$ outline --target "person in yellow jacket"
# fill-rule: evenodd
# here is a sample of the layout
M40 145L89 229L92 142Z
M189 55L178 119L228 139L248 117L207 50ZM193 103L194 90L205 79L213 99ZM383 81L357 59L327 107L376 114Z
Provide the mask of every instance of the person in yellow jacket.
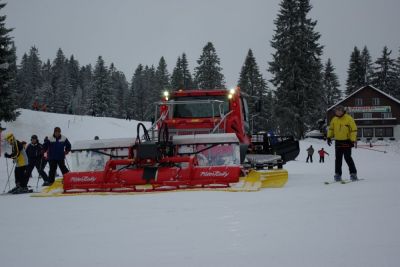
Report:
M8 193L16 194L23 193L28 193L29 191L27 186L29 178L26 173L28 162L28 158L22 143L16 139L12 133L8 133L5 138L7 142L11 145L12 149L11 154L6 153L3 155L7 158L13 158L15 165L14 176L15 174L15 184L16 184L15 188L11 189Z
M351 155L351 151L352 147L357 147L357 127L354 120L351 116L347 114L343 106L339 104L335 109L335 115L332 119L330 123L327 135L327 142L329 146L332 144L332 138L336 139L335 140L335 173L334 177L335 181L342 181L342 162L343 156L349 168L350 175L350 179L353 181L357 180L357 170L354 163L353 159Z

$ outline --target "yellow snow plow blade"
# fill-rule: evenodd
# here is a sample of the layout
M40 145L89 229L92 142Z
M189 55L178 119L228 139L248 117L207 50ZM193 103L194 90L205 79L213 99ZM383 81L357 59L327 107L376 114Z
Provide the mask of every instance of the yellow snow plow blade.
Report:
M271 170L261 171L251 170L246 177L241 177L239 182L235 184L231 184L229 191L257 191L263 188L278 188L283 187L286 183L288 179L288 174L287 170L281 169Z
M60 194L63 192L63 187L62 178L59 178L55 180L55 181L51 186L45 187L43 188L41 192L36 194L37 193L30 195L34 197L49 196Z

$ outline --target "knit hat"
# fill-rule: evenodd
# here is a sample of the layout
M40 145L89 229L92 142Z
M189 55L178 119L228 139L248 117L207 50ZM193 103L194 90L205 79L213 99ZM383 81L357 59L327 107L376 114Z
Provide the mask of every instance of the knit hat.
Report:
M340 111L344 112L345 111L345 107L343 105L339 105L335 107L335 111Z
M5 139L10 142L13 140L14 140L14 136L13 133L10 132L5 135Z

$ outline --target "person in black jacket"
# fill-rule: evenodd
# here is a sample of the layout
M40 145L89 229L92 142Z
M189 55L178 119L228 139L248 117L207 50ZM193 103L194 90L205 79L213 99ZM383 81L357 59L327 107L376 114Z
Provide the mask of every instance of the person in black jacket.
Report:
M61 135L61 129L55 126L53 134L48 141L44 143L43 147L44 151L47 151L49 164L50 167L48 179L48 183L45 183L44 186L48 186L52 184L55 180L56 171L58 166L61 170L62 174L68 173L69 171L65 164L65 157L71 150L71 145L68 139L63 135Z
M43 169L44 170L48 162L47 149L46 151L42 145L43 149L43 156L42 160L41 169ZM43 144L44 144L49 141L48 137L47 135L44 139Z
M38 138L36 135L32 135L31 139L31 143L27 146L26 151L28 158L27 176L30 177L35 166L39 174L43 179L44 183L48 183L48 178L47 174L43 171L42 165L44 150L43 151L43 146L39 143Z

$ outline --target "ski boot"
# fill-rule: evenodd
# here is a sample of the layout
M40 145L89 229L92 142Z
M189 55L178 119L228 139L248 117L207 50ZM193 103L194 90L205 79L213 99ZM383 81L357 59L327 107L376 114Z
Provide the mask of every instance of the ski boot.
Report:
M29 193L31 192L28 187L20 187L11 194L20 194Z
M13 193L17 191L20 190L20 186L17 186L13 188L6 193L11 194L15 194Z
M44 186L50 186L54 183L52 182L46 181L41 185Z
M350 176L350 180L353 181L357 181L358 179L357 174L355 173L351 173Z
M342 178L340 174L335 174L334 177L335 182L339 182L342 181Z

